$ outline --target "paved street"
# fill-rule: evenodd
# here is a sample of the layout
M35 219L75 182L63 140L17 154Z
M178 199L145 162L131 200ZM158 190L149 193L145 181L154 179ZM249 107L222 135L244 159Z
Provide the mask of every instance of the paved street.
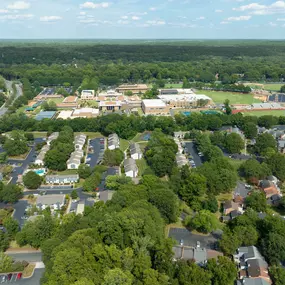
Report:
M42 261L42 253L40 252L32 252L34 251L28 252L28 249L27 252L22 252L16 253L10 252L6 252L7 255L11 256L14 260L18 261L22 261L24 260L30 262L38 262Z
M194 142L185 142L185 146L188 152L189 153L190 153L193 158L193 159L195 163L196 167L197 167L203 164L201 157L199 156L196 148Z
M16 84L16 91L17 89L15 100L20 96L22 95L22 89L20 85L18 84ZM6 81L6 88L12 92L13 92L12 83L11 81L7 81L6 79L5 83ZM0 116L3 116L7 111L9 109L3 106L0 109Z
M23 173L30 163L31 165L35 159L36 152L35 154L36 148L36 144L43 142L43 139L41 138L36 138L35 141L34 145L31 147L31 151L30 152L25 160L8 160L8 163L13 164L21 164L21 166L19 166L15 167L13 173L11 174L12 178L12 179L10 183L15 184L17 184L16 183L18 179L18 175L24 174Z
M93 149L93 153L90 153L87 155L87 159L86 163L90 165L91 168L93 168L98 164L99 160L102 160L103 158L104 150L105 146L102 142L101 144L99 140L103 138L94 138L96 139L91 139L89 142L89 147L92 147Z

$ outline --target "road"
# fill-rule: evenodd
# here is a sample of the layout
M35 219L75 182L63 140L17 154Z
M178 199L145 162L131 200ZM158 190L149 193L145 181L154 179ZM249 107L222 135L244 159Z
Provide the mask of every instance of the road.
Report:
M30 252L29 253L27 249L27 252L21 252L17 253L11 252L7 252L5 253L14 259L14 260L18 261L22 261L24 260L30 262L38 262L42 261L42 253L40 251L36 252L32 251Z
M20 96L23 94L21 86L18 84L16 84L16 95L15 100ZM11 81L7 81L6 79L5 83L6 81L6 87L11 93L13 92L12 83ZM0 109L0 116L2 116L7 112L8 108L7 108L3 105Z
M34 161L35 158L36 144L43 142L43 139L41 138L37 138L36 137L35 142L31 148L31 150L26 159L24 160L8 160L8 163L13 164L21 164L21 166L19 166L15 167L11 175L12 179L10 183L15 184L17 184L16 183L18 179L18 175L22 175L25 170L28 166L30 164Z
M185 142L185 146L187 150L188 154L189 152L193 158L193 159L195 163L196 167L197 167L203 164L201 157L199 156L196 148L194 142Z

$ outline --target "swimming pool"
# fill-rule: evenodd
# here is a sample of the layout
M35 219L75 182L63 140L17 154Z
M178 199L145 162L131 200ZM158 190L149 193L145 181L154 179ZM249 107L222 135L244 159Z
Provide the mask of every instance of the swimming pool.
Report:
M33 171L40 176L44 175L45 174L45 170L41 169L38 169Z
M187 111L186 111L182 113L185 115L188 116L192 115L191 114L191 112Z

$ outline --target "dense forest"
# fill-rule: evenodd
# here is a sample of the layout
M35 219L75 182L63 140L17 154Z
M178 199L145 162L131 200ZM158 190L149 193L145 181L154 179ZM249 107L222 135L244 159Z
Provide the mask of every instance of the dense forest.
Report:
M137 44L82 44L55 43L16 45L8 42L0 47L1 60L0 65L0 72L6 79L28 78L31 83L38 81L42 85L57 85L68 82L74 85L81 83L85 77L96 77L101 85L109 86L124 82L152 82L158 80L181 81L185 78L191 81L213 82L218 74L220 80L230 77L233 82L240 80L251 81L269 81L276 82L283 81L285 72L284 56L285 44L281 42L272 42L270 46L266 41L254 44L248 42L231 44L230 42L222 44L205 45L193 42L189 44L181 42L164 44L160 43L155 45Z

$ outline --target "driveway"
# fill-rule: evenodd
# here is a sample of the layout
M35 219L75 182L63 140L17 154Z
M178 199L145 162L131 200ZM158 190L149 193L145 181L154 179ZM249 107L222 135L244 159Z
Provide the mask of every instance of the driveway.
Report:
M185 228L171 228L169 231L169 237L175 239L178 245L182 239L185 246L190 246L194 247L197 246L197 242L199 241L201 246L210 249L215 249L217 246L217 242L218 240L212 235L211 234L207 236L203 235L199 235L191 233L190 231Z
M104 140L104 144L100 143L103 137L101 138L90 139L89 143L89 147L91 147L93 148L93 152L92 153L88 153L87 156L86 163L90 165L91 168L93 168L97 165L99 161L103 159L103 157L105 146L105 142Z
M188 154L189 152L193 158L193 159L195 163L196 167L201 166L203 162L202 161L201 157L199 156L196 148L194 142L185 142L185 146L187 150Z

